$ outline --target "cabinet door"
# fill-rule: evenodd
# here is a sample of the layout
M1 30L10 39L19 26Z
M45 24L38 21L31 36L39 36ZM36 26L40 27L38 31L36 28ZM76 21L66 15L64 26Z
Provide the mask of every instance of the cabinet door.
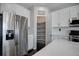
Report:
M58 14L59 13L55 12L53 13L52 14L52 26L54 27L58 27Z
M69 25L69 8L65 8L65 9L60 10L59 14L60 26L61 27L68 27Z
M78 17L78 11L77 6L74 6L70 7L70 18Z
M77 10L77 16L79 20L79 5L76 6Z

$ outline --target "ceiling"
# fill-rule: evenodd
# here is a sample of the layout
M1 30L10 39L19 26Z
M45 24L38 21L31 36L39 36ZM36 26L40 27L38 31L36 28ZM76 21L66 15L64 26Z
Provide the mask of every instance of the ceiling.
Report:
M73 6L79 4L79 3L17 3L20 5L26 8L31 9L33 7L37 6L41 6L49 8L50 11L54 11L68 7Z

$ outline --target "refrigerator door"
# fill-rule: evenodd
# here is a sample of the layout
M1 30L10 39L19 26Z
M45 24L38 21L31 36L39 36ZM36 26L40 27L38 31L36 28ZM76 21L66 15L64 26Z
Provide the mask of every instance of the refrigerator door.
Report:
M28 42L28 38L27 40L28 36L27 25L27 19L26 18L22 16L16 15L15 28L15 38L16 50L16 55L20 56L26 54L27 54Z
M12 39L13 34L11 34L11 40L7 40L6 35L7 35L7 31L10 30L12 32L14 32L15 27L14 29L15 23L15 18L14 14L6 11L4 12L3 13L3 55L6 56L15 56L15 42L14 38ZM10 33L9 32L9 34L10 34Z

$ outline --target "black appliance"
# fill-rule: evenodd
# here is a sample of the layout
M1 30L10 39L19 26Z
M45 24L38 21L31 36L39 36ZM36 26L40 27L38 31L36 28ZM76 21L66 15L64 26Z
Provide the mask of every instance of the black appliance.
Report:
M3 33L2 35L3 31L2 32L3 24L3 16L4 15L0 14L0 56L2 56L2 39L3 39L2 37Z
M70 21L69 25L70 23L70 27L75 27L73 26L78 27L79 27L79 19L75 20Z
M71 30L69 34L69 39L70 41L79 42L79 30Z

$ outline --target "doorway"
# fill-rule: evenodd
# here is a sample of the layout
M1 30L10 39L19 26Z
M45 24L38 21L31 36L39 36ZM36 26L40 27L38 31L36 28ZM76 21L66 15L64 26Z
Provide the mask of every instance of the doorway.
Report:
M0 14L0 56L2 56L2 41L3 37L2 39L2 35L3 31L2 33L3 23L3 16L4 15Z
M44 16L37 16L37 51L38 51L44 47L45 47L46 37L46 17Z

